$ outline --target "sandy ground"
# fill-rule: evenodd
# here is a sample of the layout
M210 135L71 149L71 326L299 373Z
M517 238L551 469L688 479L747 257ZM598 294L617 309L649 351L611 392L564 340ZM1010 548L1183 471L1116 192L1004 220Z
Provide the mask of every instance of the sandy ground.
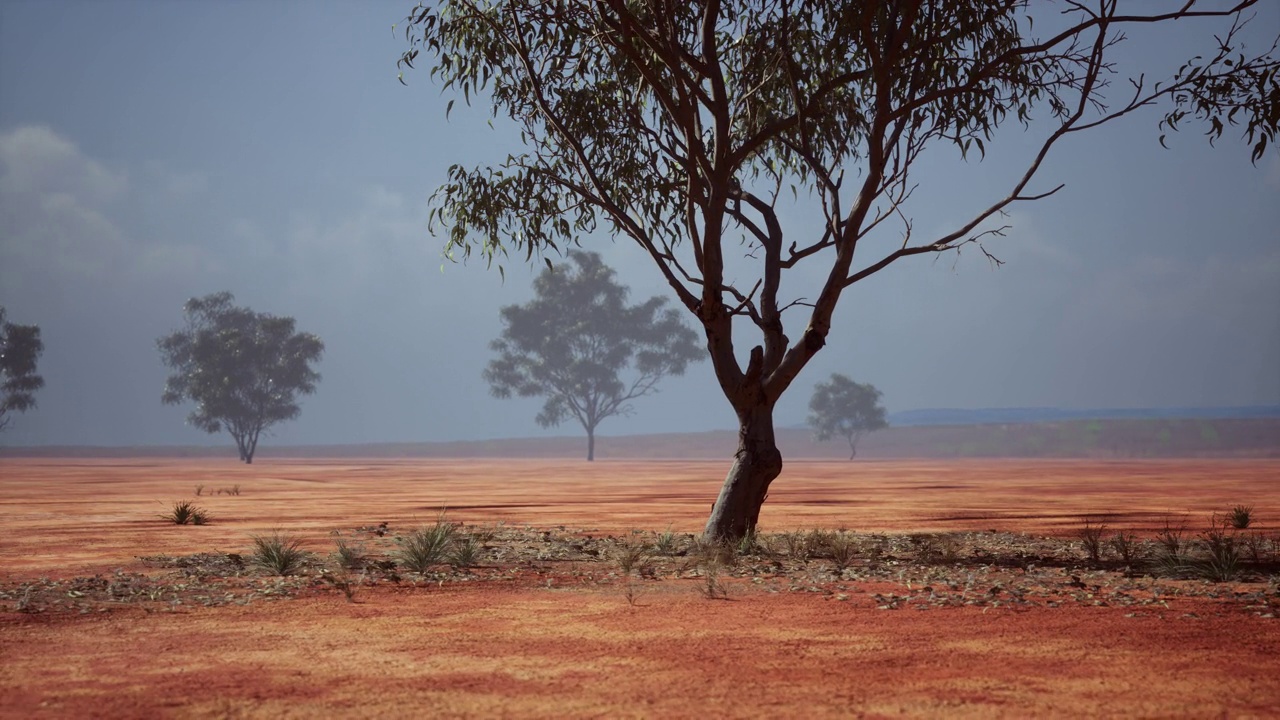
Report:
M218 717L627 716L1264 717L1280 716L1280 619L1261 617L1224 597L1178 598L1161 607L962 608L880 611L864 586L844 602L814 593L768 593L738 582L727 601L703 599L693 581L667 580L644 584L634 606L616 588L541 577L535 580L370 588L352 605L335 593L235 606L154 612L130 605L94 614L0 612L0 717ZM618 532L636 528L698 530L726 468L726 462L418 461L266 461L247 467L224 461L61 461L0 460L0 581L140 570L142 555L246 551L249 534L280 528L300 533L317 552L330 550L329 532L386 521L394 528L433 521L443 505L453 520ZM1191 514L1196 529L1209 514L1237 504L1253 505L1264 534L1280 528L1280 460L1221 461L793 462L775 484L761 522L769 530L824 527L893 532L973 529L1071 535L1083 516L1104 517L1112 528L1151 532L1169 514ZM197 484L214 524L179 528L158 519L173 500L194 497ZM239 484L240 495L207 495Z

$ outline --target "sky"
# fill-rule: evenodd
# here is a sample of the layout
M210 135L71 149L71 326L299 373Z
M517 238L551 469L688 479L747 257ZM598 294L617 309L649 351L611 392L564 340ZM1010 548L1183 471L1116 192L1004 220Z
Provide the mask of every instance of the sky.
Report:
M449 264L427 226L428 198L452 163L492 163L520 146L510 126L487 127L487 106L444 113L449 99L423 70L396 80L404 36L392 30L414 3L6 0L0 4L0 300L12 322L39 324L45 344L38 409L16 417L0 444L206 444L222 442L184 424L188 409L159 402L166 375L154 340L181 326L185 300L225 289L254 310L292 317L326 342L318 393L304 399L301 418L275 428L263 444L439 441L581 433L574 425L542 431L534 421L539 401L493 399L481 377L503 305L528 301L534 269L508 262L505 280L481 262ZM802 423L812 386L836 371L878 386L889 409L1049 406L1069 408L1280 405L1280 153L1273 147L1254 167L1245 144L1229 133L1212 149L1194 127L1158 145L1155 113L1138 114L1063 142L1032 190L1067 184L1053 198L1013 208L1010 234L986 246L1006 263L997 270L977 253L907 259L845 292L827 344L777 406L778 424ZM920 164L921 189L912 207L916 237L945 232L1005 193L1035 147L1036 131L1003 130L981 163L949 151L930 152ZM634 416L604 421L601 435L732 428L735 420L705 361L635 404ZM1135 35L1118 57L1163 77L1211 42L1220 24L1183 23L1160 35ZM592 236L583 245L604 255L637 300L671 291L636 246ZM816 263L784 279L784 294L810 297L823 269ZM814 230L814 208L803 204L782 209L791 238ZM1280 30L1280 7L1266 2L1252 27L1268 39ZM790 336L801 335L803 317L787 315Z

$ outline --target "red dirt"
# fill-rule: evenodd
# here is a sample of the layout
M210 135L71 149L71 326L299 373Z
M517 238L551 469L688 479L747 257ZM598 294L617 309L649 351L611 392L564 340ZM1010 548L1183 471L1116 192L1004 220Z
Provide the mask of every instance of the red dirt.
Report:
M631 716L936 716L959 717L1098 716L1263 717L1280 715L1280 623L1222 598L1174 597L1167 606L877 610L870 585L855 582L847 600L807 592L771 593L746 581L735 583L729 601L703 600L693 580L644 581L634 608L617 589L545 574L525 581L369 588L351 605L335 593L235 606L152 613L131 605L92 615L0 613L0 717ZM248 467L225 462L0 460L1 581L142 569L135 556L245 550L249 534L283 527L303 534L317 552L329 550L328 531L387 521L395 528L432 520L443 504L455 520L596 528L697 530L726 468L723 462L412 461L267 461ZM821 526L895 532L971 529L1070 534L1081 516L1123 511L1107 521L1115 528L1151 530L1168 511L1203 516L1236 504L1253 505L1264 533L1277 530L1279 461L1114 462L1079 461L791 463L773 489L761 522L771 531ZM216 518L208 527L175 527L158 519L172 500L192 497L197 483L208 493L240 484L242 494L198 498Z

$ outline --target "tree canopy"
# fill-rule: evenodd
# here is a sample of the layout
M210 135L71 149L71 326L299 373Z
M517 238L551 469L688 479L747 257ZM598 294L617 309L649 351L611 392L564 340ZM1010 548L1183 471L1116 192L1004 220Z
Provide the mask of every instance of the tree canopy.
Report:
M836 437L844 437L850 446L850 460L855 459L859 440L867 434L888 427L885 408L879 404L882 394L871 384L860 384L841 374L834 372L828 382L820 382L815 385L814 392L809 404L810 414L807 421L814 430L817 441L826 441Z
M313 393L321 376L310 367L321 358L324 347L318 336L295 331L295 319L259 313L233 305L234 297L227 291L189 300L183 307L187 326L156 341L164 363L174 371L168 378L162 399L165 404L195 403L195 408L188 416L188 422L207 433L218 433L224 428L234 437L241 461L252 463L262 431L280 422L297 418L301 411L296 396Z
M5 308L0 305L0 430L6 429L12 419L11 413L24 412L36 407L34 392L45 386L45 381L37 372L37 361L44 348L40 335L40 328L35 325L20 325L7 322Z
M1014 205L1047 197L1062 188L1040 180L1045 158L1064 141L1153 105L1160 107L1159 140L1197 120L1213 142L1235 127L1260 159L1280 128L1280 62L1273 39L1258 51L1243 44L1254 1L1152 4L1097 0L880 0L743 0L552 2L537 0L446 0L418 6L408 17L402 66L412 68L425 53L436 81L468 102L486 95L494 118L512 123L523 144L496 166L453 166L430 202L431 227L447 231L446 254L456 257L478 252L492 262L513 251L530 259L594 233L628 239L647 252L680 303L701 323L718 382L739 418L741 446L705 530L709 536L737 538L752 530L770 484L783 468L773 430L773 406L824 344L844 290L904 258L974 248L993 258L983 241L1005 234L1004 214ZM1009 123L1026 127L1039 140L1010 184L951 228L923 239L915 232L913 194L924 178L915 165L927 148L953 147L966 159L979 161ZM1163 27L1198 22L1205 30L1205 51L1177 67L1120 66L1116 51L1130 29ZM823 221L820 232L788 232L778 208L793 204ZM782 283L783 274L804 265L820 280L808 287ZM741 246L752 273L727 269L725 260Z
M658 382L666 376L683 374L689 363L703 359L696 334L683 323L678 310L666 307L667 298L655 297L636 305L627 305L628 288L618 283L614 273L596 253L580 251L569 254L570 263L542 271L534 281L535 298L526 304L502 307L503 332L490 346L498 354L483 373L496 397L546 397L545 403L535 419L543 427L555 426L570 418L577 420L588 434L587 460L594 460L595 429L606 418L631 414L633 400L657 391Z

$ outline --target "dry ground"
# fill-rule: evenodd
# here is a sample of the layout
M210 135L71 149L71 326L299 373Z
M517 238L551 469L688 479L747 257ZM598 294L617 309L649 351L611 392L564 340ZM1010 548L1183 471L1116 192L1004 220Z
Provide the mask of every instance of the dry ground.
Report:
M812 716L1117 716L1264 717L1280 715L1280 595L1273 558L1229 583L1151 577L1139 566L1089 565L1074 538L1084 515L1149 538L1170 518L1189 517L1191 537L1211 514L1237 504L1253 505L1257 537L1274 539L1280 526L1280 461L793 462L775 484L761 522L767 531L848 527L856 556L842 569L829 554L796 558L776 536L770 548L719 566L702 563L686 538L674 556L648 556L634 573L623 574L617 558L624 547L653 543L659 530L697 531L727 465L722 462L438 461L266 461L246 468L227 461L66 461L0 460L0 715L13 717ZM361 574L354 604L334 585L333 533L359 543L384 562L395 552L394 537L435 518L444 505L451 520L488 534L479 567L417 573L387 568ZM302 575L279 580L229 562L248 555L249 535L275 529L297 533L317 557ZM159 519L174 500L191 498L210 510L212 525L178 527ZM711 580L728 593L727 601L704 597Z

